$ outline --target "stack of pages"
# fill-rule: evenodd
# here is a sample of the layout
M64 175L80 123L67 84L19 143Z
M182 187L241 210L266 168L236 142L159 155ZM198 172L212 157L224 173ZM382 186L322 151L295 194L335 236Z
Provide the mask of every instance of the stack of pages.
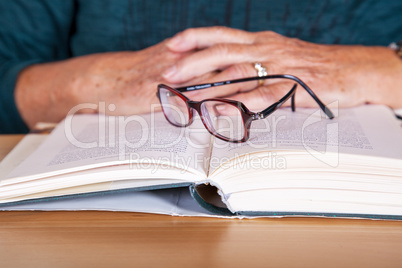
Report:
M198 119L189 128L178 128L169 124L160 112L141 116L119 117L92 115L77 115L66 119L48 136L29 134L1 164L0 210L102 210L135 211L181 215L250 217L259 216L310 216L402 219L402 126L390 109L383 106L367 105L355 108L334 110L336 117L331 121L316 109L297 109L295 113L286 108L279 110L266 119L253 122L249 141L242 143L228 143L215 138L207 132Z

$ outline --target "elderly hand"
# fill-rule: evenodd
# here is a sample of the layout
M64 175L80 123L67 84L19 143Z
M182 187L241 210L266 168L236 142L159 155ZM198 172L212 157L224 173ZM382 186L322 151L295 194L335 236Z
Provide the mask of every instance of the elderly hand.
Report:
M383 47L348 46L344 45L323 45L310 43L293 38L288 38L269 31L253 33L222 27L189 29L178 34L169 41L167 45L171 51L179 53L194 52L182 58L164 72L163 76L167 83L189 83L191 79L210 73L215 72L213 76L208 77L209 81L203 82L230 80L236 78L248 77L257 75L253 63L258 62L267 68L268 74L291 74L300 78L314 91L323 102L327 104L338 100L340 107L354 106L366 103L380 103L395 107L401 106L402 92L402 62L391 49ZM278 100L284 95L279 95L281 84L266 80L264 84L258 87L258 83L236 84L210 91L198 92L198 95L205 97L220 96L229 96L233 99L239 100L255 109L264 109L268 104ZM315 101L299 86L296 98L297 106L316 106Z
M15 95L17 106L25 122L32 128L38 121L53 122L59 121L65 117L71 108L79 104L88 103L97 105L99 109L84 109L79 112L94 113L99 112L101 102L105 102L105 111L100 111L109 114L128 115L149 112L153 103L158 103L156 96L157 84L162 81L161 75L162 71L190 52L176 52L168 50L165 41L141 51L131 52L114 52L89 55L57 62L32 65L21 72L17 82ZM200 80L196 79L192 82L196 83ZM111 106L109 110L109 104L115 104Z

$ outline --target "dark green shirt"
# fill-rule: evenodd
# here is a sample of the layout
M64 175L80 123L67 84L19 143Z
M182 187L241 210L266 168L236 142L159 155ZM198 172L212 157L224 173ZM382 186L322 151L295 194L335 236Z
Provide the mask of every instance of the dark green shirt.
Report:
M34 63L55 61L92 53L125 50L139 50L157 43L186 28L218 25L222 25L252 31L271 30L290 37L296 37L304 40L318 43L339 44L388 45L391 41L402 40L402 0L280 0L142 0L0 0L0 133L11 133L26 132L27 128L18 113L14 100L14 85L19 72L25 67Z

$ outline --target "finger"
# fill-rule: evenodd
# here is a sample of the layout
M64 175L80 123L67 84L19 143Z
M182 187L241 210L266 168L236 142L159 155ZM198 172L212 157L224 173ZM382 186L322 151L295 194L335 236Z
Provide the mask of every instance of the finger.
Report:
M208 83L212 81L215 81L215 76L221 71L211 71L213 72L206 73L200 76L195 77L185 83L169 83L169 87L170 86L174 88L182 87L192 85L196 85L201 84ZM165 82L163 78L160 80L162 80L161 83L163 83Z
M253 39L253 34L245 31L219 26L214 27L194 28L188 29L182 32L177 34L167 42L167 47L171 50L177 52L182 52L201 49L211 46L218 43L239 43L248 44L252 43Z
M255 55L255 51L250 45L236 44L219 44L192 54L179 60L175 65L165 71L162 76L168 83L182 83L206 73L218 70L223 70L234 64L237 64L247 62L255 62L259 57Z
M241 91L246 91L254 89L259 85L259 81L252 81L248 82L243 82L239 83L227 84L206 89L188 92L187 96L195 100L199 100L207 98L223 97L235 94ZM233 80L246 77L256 76L256 72L252 65L252 64L247 63L245 64L236 64L221 72L216 72L214 76L202 82L203 83L217 82Z
M242 63L233 65L222 71L217 73L214 77L214 81L222 81L233 80L242 78L253 77L261 76L258 69L255 66L256 63ZM247 82L226 85L227 94L231 93L232 94L238 92L243 92L251 90L263 85L273 84L285 81L281 78L276 79L266 79L262 78L264 79ZM282 68L276 64L272 62L259 62L259 63L266 73L263 75L278 74L282 74Z
M287 81L278 77L273 79L264 79L246 82L226 84L226 82L224 85L207 89L194 91L187 93L189 98L196 100L201 100L207 98L221 97L225 97L236 94L241 92L245 92L256 89L257 87L271 85L278 83L282 83L287 82L288 84L292 81ZM214 76L208 78L211 80L202 81L205 83L213 81L213 82L217 82L230 81L241 78L250 77L255 77L258 75L258 71L255 69L254 64L248 63L239 64L233 65L221 72L217 72ZM272 63L263 63L262 66L266 69L267 73L272 74L277 73L277 68L276 64Z

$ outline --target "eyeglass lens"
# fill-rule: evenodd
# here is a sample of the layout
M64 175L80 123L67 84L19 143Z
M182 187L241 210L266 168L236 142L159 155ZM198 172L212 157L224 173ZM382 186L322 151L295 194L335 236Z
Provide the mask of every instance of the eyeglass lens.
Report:
M245 129L241 112L237 106L226 102L208 100L201 102L200 108L200 115L205 126L211 133L224 139L235 141L242 140L245 134ZM174 125L181 127L185 126L189 123L191 110L187 105L186 100L175 92L165 87L159 87L159 94L163 111L168 121Z
M164 87L159 87L159 93L160 99L163 111L168 121L174 125L182 127L187 125L189 122L190 115L188 106L185 99L178 95L174 92Z
M237 106L232 104L219 101L203 101L200 107L204 123L209 130L217 136L219 136L225 139L236 141L242 140L245 134L245 129L243 121L242 113Z

